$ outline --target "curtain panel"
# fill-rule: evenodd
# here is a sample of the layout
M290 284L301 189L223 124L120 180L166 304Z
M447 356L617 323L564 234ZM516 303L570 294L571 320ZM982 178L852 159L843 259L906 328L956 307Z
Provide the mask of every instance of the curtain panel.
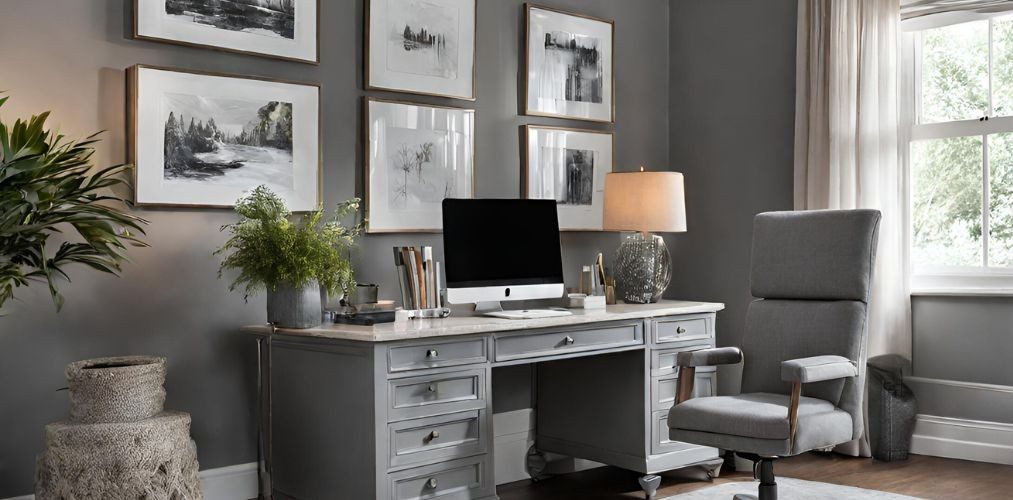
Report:
M869 336L868 355L897 353L911 357L910 299L906 239L906 174L903 166L899 127L900 29L900 0L799 0L798 8L794 174L794 205L796 210L872 208L883 212L868 324ZM867 440L864 446L852 446L848 454L868 454Z

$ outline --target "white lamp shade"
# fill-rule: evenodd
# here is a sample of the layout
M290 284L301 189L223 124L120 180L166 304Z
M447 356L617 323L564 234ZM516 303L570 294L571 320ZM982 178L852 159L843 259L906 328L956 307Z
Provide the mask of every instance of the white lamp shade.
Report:
M611 231L666 232L683 232L687 230L686 223L684 185L683 174L676 172L617 172L606 174L604 196L604 230Z

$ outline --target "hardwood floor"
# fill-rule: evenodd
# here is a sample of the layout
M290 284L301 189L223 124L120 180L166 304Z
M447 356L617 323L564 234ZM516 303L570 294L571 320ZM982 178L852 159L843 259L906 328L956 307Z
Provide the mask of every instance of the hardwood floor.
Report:
M868 459L846 457L834 454L810 453L774 462L776 474L781 477L790 477L892 492L929 499L961 500L976 499L1013 499L1013 466L1009 466L914 455L907 461L881 462ZM612 467L604 467L565 475L537 482L523 481L501 485L497 489L500 500L587 499L607 499L644 498L637 482L638 474ZM658 493L659 498L686 492L725 482L751 480L751 474L747 472L722 473L712 484L701 468L666 473Z

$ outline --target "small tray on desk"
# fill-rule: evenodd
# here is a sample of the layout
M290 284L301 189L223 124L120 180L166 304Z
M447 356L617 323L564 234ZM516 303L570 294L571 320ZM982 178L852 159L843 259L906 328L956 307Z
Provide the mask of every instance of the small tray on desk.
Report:
M347 324L369 326L382 323L390 323L395 321L395 311L391 310L386 311L364 312L346 315L342 314L332 314L332 322L338 324Z

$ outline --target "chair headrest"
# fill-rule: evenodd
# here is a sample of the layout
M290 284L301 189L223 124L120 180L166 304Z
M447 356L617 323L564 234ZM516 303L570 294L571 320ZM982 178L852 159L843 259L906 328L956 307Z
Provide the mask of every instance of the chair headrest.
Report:
M754 220L751 266L751 292L754 297L778 299L841 300L858 300L868 303L881 214L878 210L860 209L770 212L758 214Z

